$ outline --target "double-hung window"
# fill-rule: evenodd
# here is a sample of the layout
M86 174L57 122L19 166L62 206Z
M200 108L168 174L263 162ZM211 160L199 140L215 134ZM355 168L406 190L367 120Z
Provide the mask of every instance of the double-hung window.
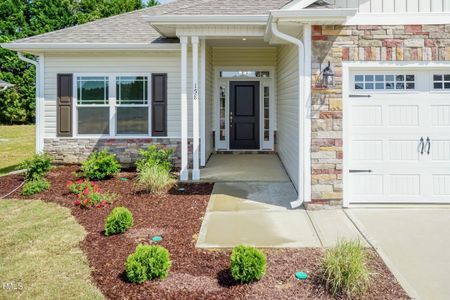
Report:
M149 133L149 128L148 77L144 76L132 77L134 76L116 76L116 132L118 135L125 134L136 135L134 134L145 135Z
M150 107L149 92L149 76L120 75L110 75L106 76L76 76L77 116L76 123L78 128L77 133L80 135L92 135L125 136L129 135L138 136L144 136L149 135L149 111Z
M77 121L78 134L100 134L105 135L110 133L110 113L109 80L109 76L82 76L77 78Z

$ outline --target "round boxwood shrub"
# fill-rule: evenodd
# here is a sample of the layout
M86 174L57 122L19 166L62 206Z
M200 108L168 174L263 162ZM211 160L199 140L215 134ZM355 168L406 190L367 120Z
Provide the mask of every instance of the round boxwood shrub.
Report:
M122 233L128 230L133 224L133 216L131 212L127 208L123 207L115 207L108 216L105 223L105 236Z
M125 266L127 275L130 282L137 283L142 283L148 280L159 279L163 279L167 277L171 266L170 256L168 250L160 246L141 245L143 244L137 246L135 252L128 256Z
M248 283L254 281L260 280L265 274L266 270L266 255L261 251L254 247L241 245L234 248L231 255L230 259L230 263L231 273L234 280L241 283Z

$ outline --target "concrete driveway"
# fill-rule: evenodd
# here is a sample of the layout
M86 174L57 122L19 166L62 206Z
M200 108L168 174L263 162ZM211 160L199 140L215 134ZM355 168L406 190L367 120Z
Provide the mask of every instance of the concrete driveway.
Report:
M410 296L417 299L431 300L450 299L450 208L437 209L433 208L409 209L405 208L393 209L370 208L362 209L347 209L348 215L368 240L376 249L390 269Z

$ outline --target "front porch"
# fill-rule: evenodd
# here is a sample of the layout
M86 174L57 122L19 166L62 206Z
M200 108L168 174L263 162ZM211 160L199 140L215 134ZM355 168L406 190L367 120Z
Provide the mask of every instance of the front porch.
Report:
M291 182L280 160L276 154L213 154L208 161L205 167L201 169L201 181L208 182Z

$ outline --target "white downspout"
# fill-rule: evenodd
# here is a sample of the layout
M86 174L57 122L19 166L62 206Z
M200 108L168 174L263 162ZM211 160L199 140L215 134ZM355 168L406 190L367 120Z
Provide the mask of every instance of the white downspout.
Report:
M43 57L38 57L37 60L33 60L26 57L20 52L18 52L18 56L21 60L31 64L35 65L36 69L36 83L35 81L36 89L36 110L35 114L36 126L36 147L35 149L36 153L42 153L44 149L43 140L43 128L41 128L43 125L41 121L42 119L42 109L43 95L42 97L43 90L41 84L42 84L41 79L42 66L43 62Z
M299 139L305 139L304 130L304 120L306 116L305 108L306 100L305 102L306 94L306 79L305 56L305 46L301 40L279 31L276 23L272 21L271 26L271 30L273 35L283 40L293 44L298 47L298 53L299 57L298 61L299 79L299 120L298 129ZM310 183L305 182L305 179L310 177L309 176L305 176L306 170L304 163L305 159L304 160L305 155L304 150L299 140L299 150L298 148L299 162L299 189L303 189L298 193L298 199L292 202L291 203L291 207L294 208L301 206L305 198L305 186Z

